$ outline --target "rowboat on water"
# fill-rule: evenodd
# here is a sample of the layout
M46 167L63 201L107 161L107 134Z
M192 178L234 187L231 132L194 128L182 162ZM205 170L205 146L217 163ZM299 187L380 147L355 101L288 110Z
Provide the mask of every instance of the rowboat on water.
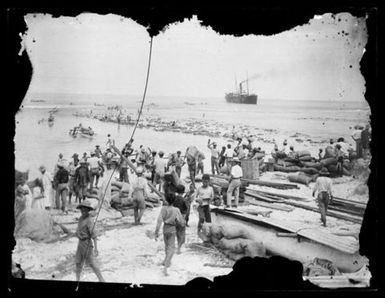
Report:
M69 134L74 137L80 136L83 137L92 138L95 133L94 132L91 127L86 128L77 126L78 127L75 127L69 131Z
M237 209L226 209L215 207L211 209L212 218L212 222L216 224L238 225L250 232L255 241L262 242L270 255L277 255L285 257L292 260L297 260L304 264L312 261L316 258L326 259L332 262L338 269L341 273L349 273L356 272L365 266L367 259L359 254L359 240L352 237L343 237L332 234L314 227L304 225L291 221L270 217L263 217L244 212Z

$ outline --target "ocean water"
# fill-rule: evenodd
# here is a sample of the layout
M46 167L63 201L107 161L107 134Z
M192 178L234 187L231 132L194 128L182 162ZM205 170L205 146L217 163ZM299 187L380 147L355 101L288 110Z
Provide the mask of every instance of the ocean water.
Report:
M114 104L123 106L125 110L135 116L141 104L141 96L133 96L49 94L50 95L35 94L26 96L21 109L15 116L16 125L15 144L16 169L30 169L30 179L38 175L37 169L42 163L52 170L60 152L68 159L76 152L80 155L93 149L97 144L104 148L107 140L107 134L111 134L119 148L129 140L134 126L128 126L102 122L95 119L75 117L73 112L92 111L97 114L108 105ZM149 95L146 99L143 111L143 117L153 117L158 116L164 119L173 120L195 119L200 120L210 120L231 125L236 130L241 125L256 127L269 136L267 129L277 130L276 141L280 141L295 133L303 134L313 139L326 140L332 138L343 137L352 144L351 136L353 125L360 124L364 125L369 122L370 110L366 102L311 101L259 99L258 105L243 105L227 103L223 98L159 97L153 97ZM179 150L183 152L188 145L195 145L199 148L209 157L210 153L206 147L208 137L174 132L156 132L150 129L138 128L134 137L136 146L142 145L169 153ZM92 127L96 134L92 139L81 137L74 138L69 135L69 130L80 123ZM48 110L54 107L58 107L60 111L55 114L55 121L51 127L47 122L38 124L39 119L48 118ZM306 149L316 153L317 148L305 143L296 145L297 150ZM272 144L260 144L263 150L271 151ZM213 138L221 145L225 145L226 139ZM39 100L45 100L45 102L31 102L30 99ZM94 103L103 104L106 106L95 106ZM207 157L205 167L210 165Z

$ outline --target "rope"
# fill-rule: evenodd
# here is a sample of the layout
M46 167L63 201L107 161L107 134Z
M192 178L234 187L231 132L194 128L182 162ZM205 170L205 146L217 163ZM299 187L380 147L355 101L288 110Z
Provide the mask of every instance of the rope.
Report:
M141 105L136 124L130 138L130 140L132 139L135 133L141 115L146 95L147 89L150 70L151 61L152 53L152 49L153 37L151 37L150 44L150 48L148 61L148 65L146 79L144 92ZM118 167L115 167L110 176L101 201L98 212L97 213L92 227L91 234L93 233L96 224L101 208L102 208L108 186L117 168ZM89 247L92 240L90 238L90 240L87 244L86 254L85 254L87 257L88 253ZM85 260L82 263L80 273L83 271ZM79 286L80 282L80 279L78 280L76 290L74 291L78 291Z

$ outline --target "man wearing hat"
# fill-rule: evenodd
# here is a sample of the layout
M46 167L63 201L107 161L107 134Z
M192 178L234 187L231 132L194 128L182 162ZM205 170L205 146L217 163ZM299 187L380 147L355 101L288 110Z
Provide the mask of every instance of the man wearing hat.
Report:
M140 224L141 217L142 217L146 206L145 203L145 198L147 198L150 192L148 186L147 179L143 177L143 171L144 171L143 167L138 167L136 170L137 178L133 181L131 186L132 188L132 193L134 212L135 224Z
M101 283L105 281L99 269L94 260L94 255L97 256L98 255L97 242L97 236L95 232L95 226L93 221L89 214L90 211L94 209L91 204L88 200L85 200L76 207L81 210L81 215L79 219L76 235L79 240L75 257L76 269L76 280L79 281L82 270L85 264L89 265L94 272L98 278Z
M332 199L332 180L328 177L329 173L326 169L327 168L322 168L322 169L319 173L319 177L317 178L313 189L312 195L314 198L316 191L317 193L317 201L319 209L321 216L321 220L324 226L326 227L326 215L328 207L329 204Z
M231 199L234 192L235 208L239 207L238 206L239 200L239 192L241 184L241 179L243 176L243 172L241 167L240 166L240 160L236 157L232 159L233 165L230 172L230 180L227 192L227 198L226 207L230 208L231 206Z
M56 200L56 207L59 208L60 206L60 200L61 202L61 208L63 212L64 213L68 214L67 207L68 182L69 182L69 173L65 168L65 163L62 161L57 164L58 169L54 177L54 184L56 191L55 202Z
M211 166L212 174L214 175L216 170L218 175L220 174L219 167L219 155L220 153L218 149L217 150L217 146L216 142L210 143L210 139L209 138L207 147L211 150Z
M79 202L81 202L85 198L87 190L88 184L90 181L90 175L86 160L82 158L79 162L80 166L76 169L75 173L74 182L75 187L77 191L77 195L79 196Z
M94 180L96 180L95 183L95 187L98 188L98 185L100 173L100 169L103 168L103 165L100 158L97 157L95 151L91 152L91 156L92 157L88 158L87 162L89 166L90 172L90 190L92 190L94 186Z
M159 151L158 156L154 161L155 173L155 180L154 178L155 185L159 184L159 190L161 190L162 186L163 179L166 171L167 165L167 160L163 158L164 154L164 152L163 151Z
M129 164L128 163L126 160L127 159L128 161L129 157L129 152L125 151L125 153L123 154L126 159L122 158L121 157L119 168L119 181L122 182L129 182L128 173Z
M72 195L77 196L77 191L75 185L75 176L76 170L79 166L79 159L76 157L79 156L75 153L73 156L73 160L69 163L68 169L69 173L69 184L68 182L69 190L69 196L68 205L71 206L71 203Z

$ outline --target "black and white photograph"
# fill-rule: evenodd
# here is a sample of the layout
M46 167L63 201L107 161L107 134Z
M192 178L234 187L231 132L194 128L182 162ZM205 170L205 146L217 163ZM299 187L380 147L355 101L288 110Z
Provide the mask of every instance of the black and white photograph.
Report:
M365 97L366 81L360 66L370 34L367 27L368 16L358 16L342 10L336 13L315 14L303 23L274 34L225 34L204 23L198 13L168 24L155 36L150 35L146 26L129 17L113 13L99 14L88 10L73 16L27 11L24 15L26 30L20 33L20 56L27 55L32 67L31 81L19 109L14 116L14 234L15 244L12 253L12 276L32 280L71 281L81 288L83 282L182 286L199 277L215 284L217 277L229 275L243 259L265 260L266 267L280 259L299 266L301 280L314 289L370 288L372 275L369 258L360 251L360 233L370 193L368 182L371 173L372 110Z

